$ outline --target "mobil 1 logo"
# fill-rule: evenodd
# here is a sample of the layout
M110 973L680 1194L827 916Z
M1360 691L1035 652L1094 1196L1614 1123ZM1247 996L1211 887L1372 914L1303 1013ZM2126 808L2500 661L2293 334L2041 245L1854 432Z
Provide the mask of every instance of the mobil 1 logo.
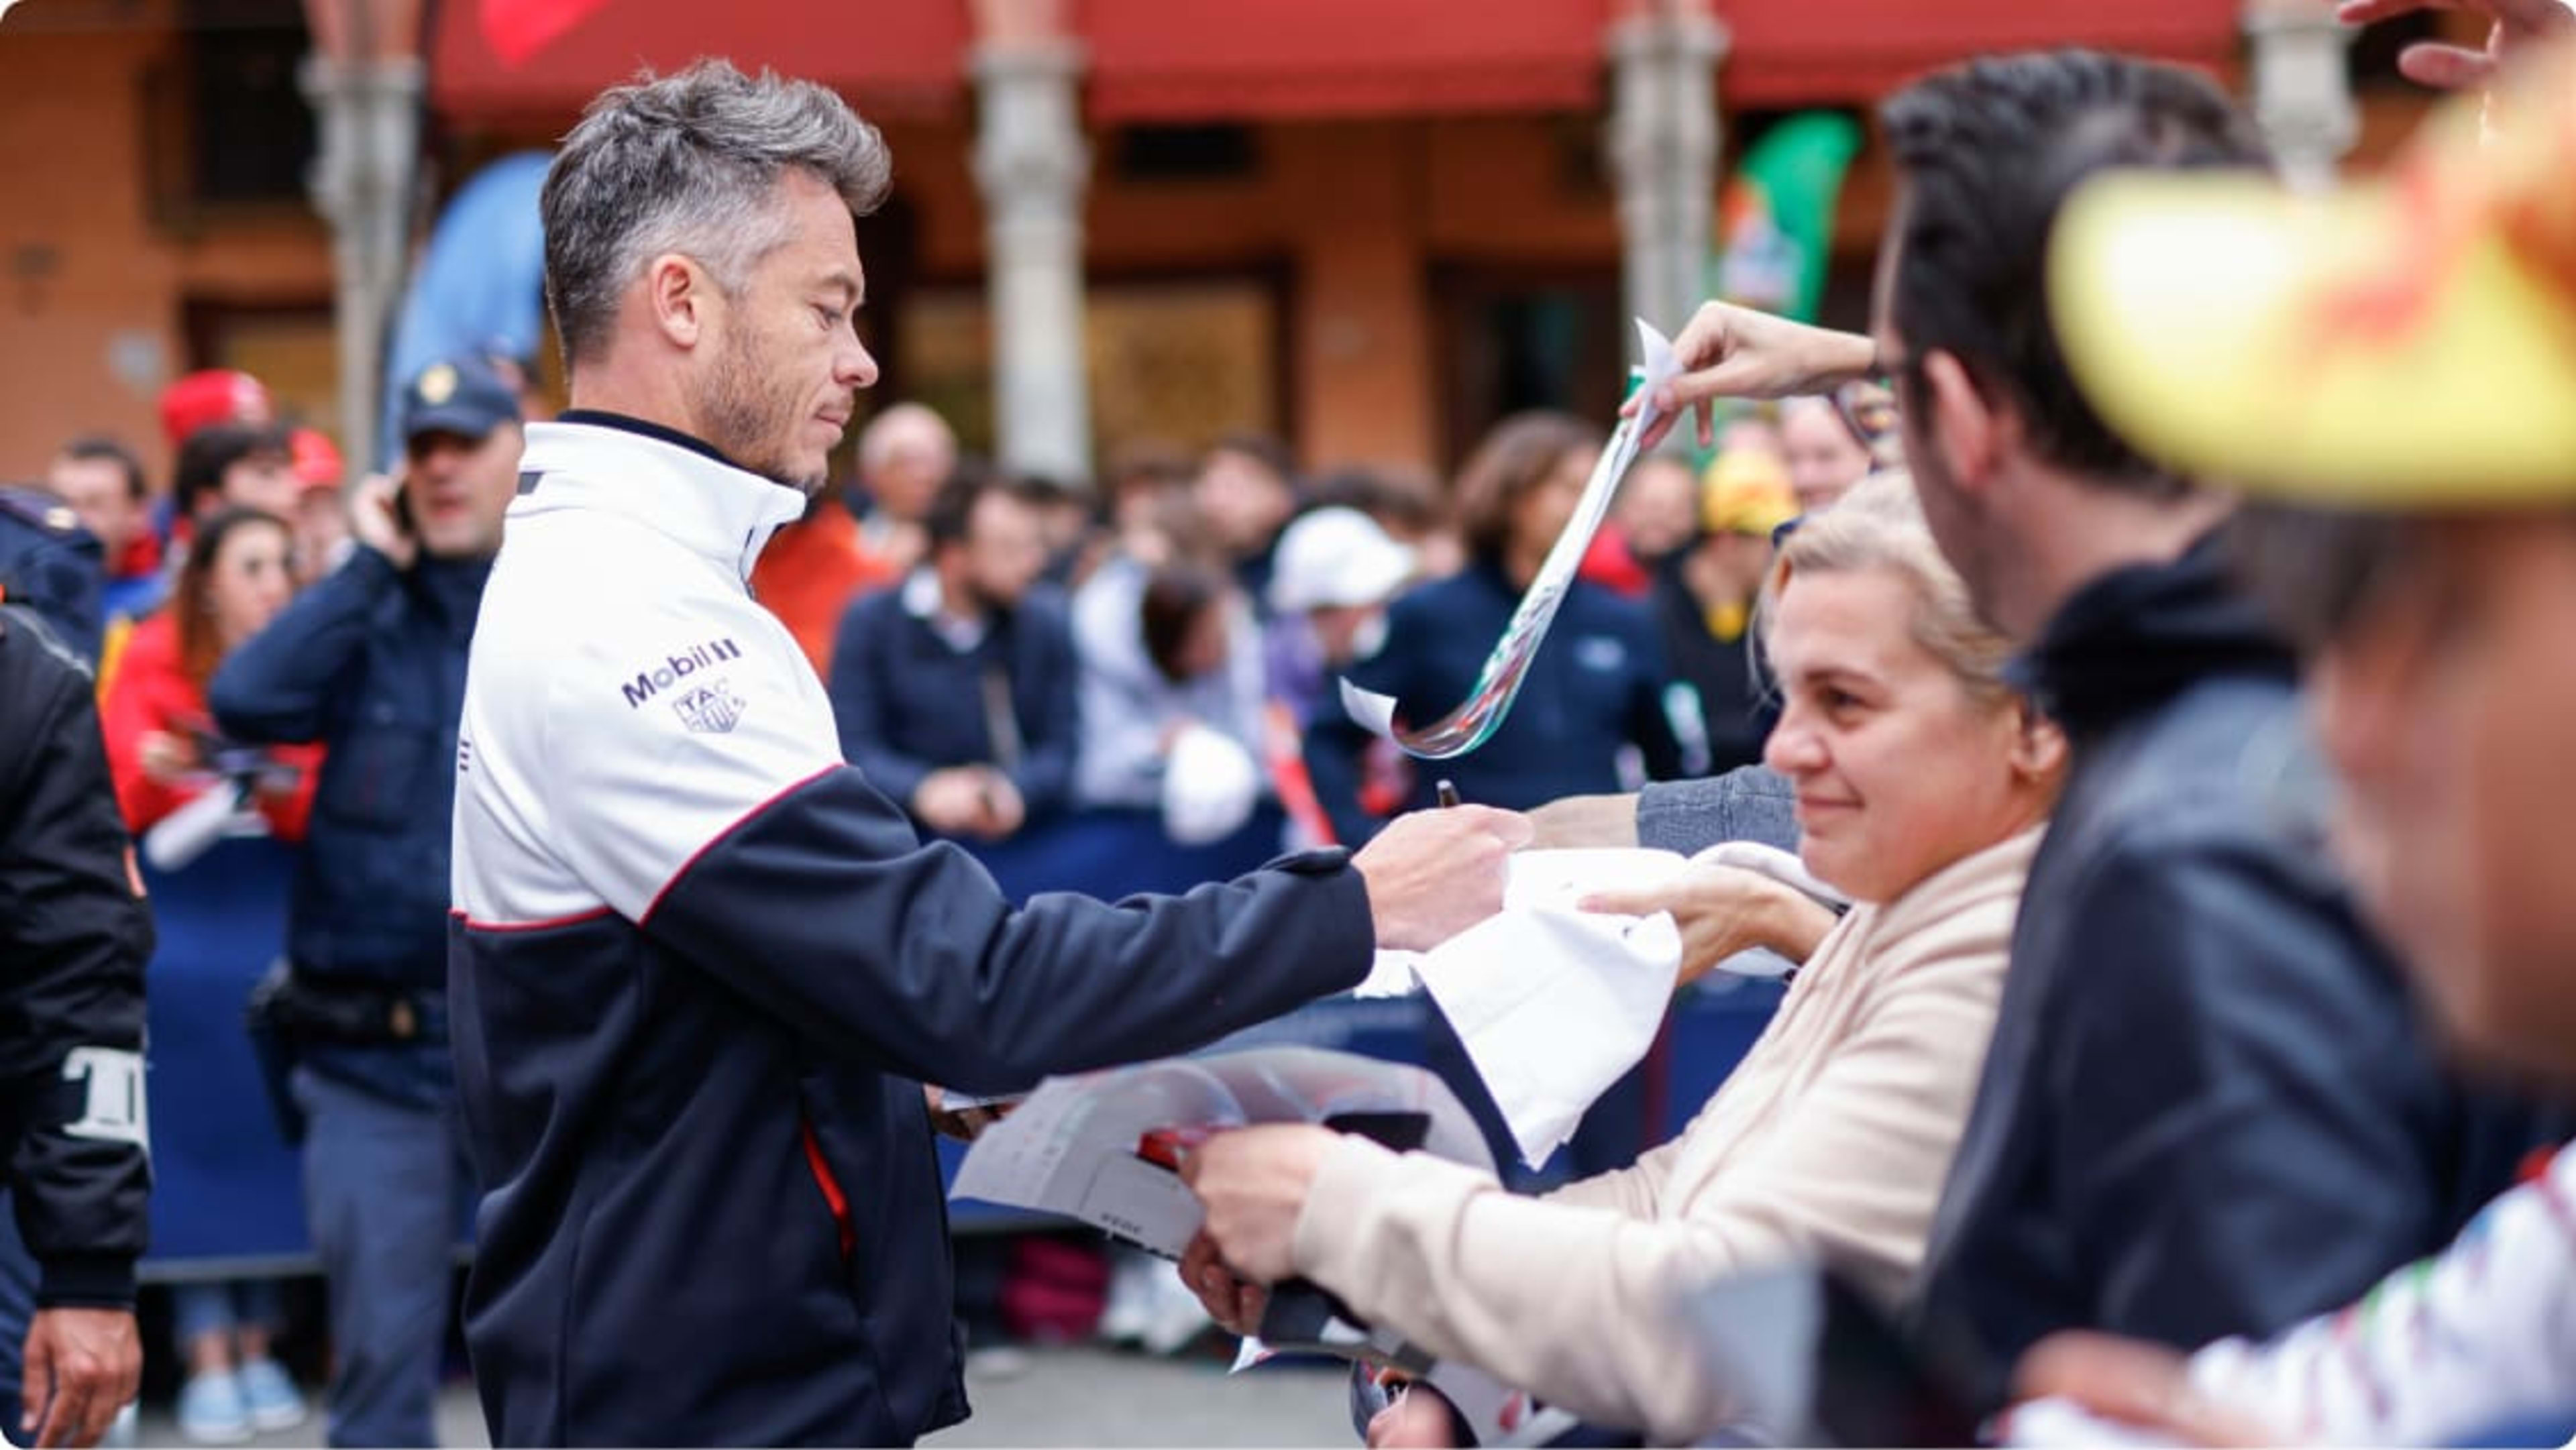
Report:
M742 698L711 673L717 666L743 657L737 642L722 637L664 656L659 663L642 670L620 688L631 710L669 691L673 708L687 729L702 733L728 733L734 729L745 707Z
M720 664L741 659L741 651L735 641L728 637L693 646L684 651L667 655L658 663L642 670L620 688L630 709L636 708L684 680L701 675Z

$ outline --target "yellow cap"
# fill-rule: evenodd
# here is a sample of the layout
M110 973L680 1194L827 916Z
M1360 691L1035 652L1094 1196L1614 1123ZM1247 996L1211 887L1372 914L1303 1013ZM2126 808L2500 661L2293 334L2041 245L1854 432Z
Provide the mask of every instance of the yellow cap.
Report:
M2383 507L2505 505L2576 498L2576 45L2536 55L2496 100L2494 138L2481 146L2475 100L2445 107L2385 180L2320 196L2295 195L2261 177L2199 173L2109 173L2070 197L2052 237L2048 285L2052 316L2072 372L2106 422L2146 453L2222 487L2322 503Z
M1735 533L1766 537L1799 513L1784 464L1767 450L1739 448L1727 451L1713 460L1703 475L1700 498L1702 528L1711 533Z

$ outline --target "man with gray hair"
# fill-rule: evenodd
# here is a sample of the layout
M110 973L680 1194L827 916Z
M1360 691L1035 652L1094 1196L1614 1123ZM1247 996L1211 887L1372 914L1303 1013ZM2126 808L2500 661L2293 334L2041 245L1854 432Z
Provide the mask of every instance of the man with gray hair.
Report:
M549 301L566 348L572 410L531 430L507 541L484 602L460 731L449 969L459 1086L484 1201L466 1325L486 1414L499 1443L905 1444L966 1414L937 1159L920 1083L1003 1093L1051 1074L1181 1051L1360 980L1376 945L1425 946L1499 908L1505 853L1529 834L1518 816L1466 807L1400 820L1360 855L1314 851L1178 899L1045 897L1017 910L956 846L920 843L899 808L845 763L823 686L743 582L771 533L801 512L875 367L854 330L865 287L853 224L884 192L890 166L879 136L827 89L713 63L604 92L566 142L543 189Z
M956 468L958 449L955 433L937 413L923 404L907 402L893 405L877 415L861 433L858 449L859 470L868 505L860 533L861 546L900 574L925 560L928 546L925 523L934 498Z

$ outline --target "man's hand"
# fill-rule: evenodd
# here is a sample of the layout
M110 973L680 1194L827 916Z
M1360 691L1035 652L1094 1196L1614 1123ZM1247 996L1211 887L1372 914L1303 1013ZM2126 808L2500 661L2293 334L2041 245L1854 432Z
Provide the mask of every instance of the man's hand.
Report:
M1380 947L1424 951L1501 910L1508 853L1530 842L1533 830L1526 816L1474 805L1413 813L1394 820L1352 860L1366 883Z
M1667 433L1685 407L1697 410L1697 438L1703 450L1715 446L1712 404L1718 398L1766 399L1824 392L1870 374L1875 367L1875 343L1865 336L1815 327L1724 302L1705 302L1673 342L1674 354L1683 371L1654 396L1659 418L1642 443L1650 448ZM1622 415L1635 412L1639 401L1631 398Z
M916 819L937 832L953 836L979 834L988 814L982 777L975 767L949 767L930 772L915 790L909 806Z
M1016 1106L1015 1102L1000 1102L952 1109L944 1105L944 1089L934 1085L923 1084L926 1104L934 1130L944 1136L971 1143L984 1131L1007 1116Z
M1636 821L1639 797L1630 794L1564 797L1536 808L1526 814L1533 831L1530 849L1636 848L1639 844Z
M349 514L351 531L357 542L382 555L399 570L408 571L418 559L418 539L403 525L398 508L400 481L382 474L370 473L349 490Z
M2044 1339L2024 1355L2014 1374L2014 1400L2061 1399L2101 1419L2143 1428L2172 1443L2208 1446L2256 1446L2288 1443L2249 1420L2210 1403L2191 1385L2186 1357L2164 1346L2088 1331L2066 1331Z
M65 1308L38 1309L25 1339L22 1431L40 1447L97 1445L121 1409L138 1395L141 1355L134 1315L129 1309Z
M170 732L148 731L138 737L138 761L146 777L159 784L174 784L199 769L201 763L196 748L185 738Z
M2519 56L2554 37L2576 34L2576 17L2558 0L2341 0L2336 17L2347 25L2363 25L2399 16L2438 10L2458 10L2487 17L2492 24L2483 50L2430 41L2407 45L2398 58L2402 73L2420 84L2443 90L2475 89L2488 85Z
M1245 1336L1256 1335L1268 1302L1268 1289L1238 1277L1224 1262L1212 1239L1203 1231L1194 1236L1177 1267L1183 1282L1198 1298L1213 1320L1229 1332Z
M969 767L977 776L984 809L978 832L987 840L1000 840L1016 833L1026 821L1026 805L1018 788L1006 774L989 766Z
M1726 959L1748 949L1766 948L1793 962L1804 963L1838 919L1831 910L1798 891L1759 872L1726 864L1695 863L1657 887L1594 893L1579 903L1582 910L1640 917L1669 910L1681 931L1683 954L1677 987L1697 980Z
M1217 1134L1183 1158L1181 1176L1206 1210L1202 1233L1212 1243L1219 1258L1241 1276L1265 1285L1296 1277L1293 1249L1296 1224L1314 1179L1339 1135L1318 1125L1290 1124L1247 1127Z

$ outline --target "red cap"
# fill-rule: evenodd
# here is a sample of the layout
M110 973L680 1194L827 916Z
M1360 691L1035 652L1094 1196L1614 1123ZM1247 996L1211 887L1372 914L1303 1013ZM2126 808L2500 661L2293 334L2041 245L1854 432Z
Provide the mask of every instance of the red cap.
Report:
M174 449L200 428L223 422L267 423L275 416L269 392L255 377L237 370L215 369L195 372L170 385L161 396L159 406L164 435Z
M291 431L289 438L292 467L301 483L308 489L340 487L344 477L344 463L342 455L330 438L318 430L310 427L297 427Z

